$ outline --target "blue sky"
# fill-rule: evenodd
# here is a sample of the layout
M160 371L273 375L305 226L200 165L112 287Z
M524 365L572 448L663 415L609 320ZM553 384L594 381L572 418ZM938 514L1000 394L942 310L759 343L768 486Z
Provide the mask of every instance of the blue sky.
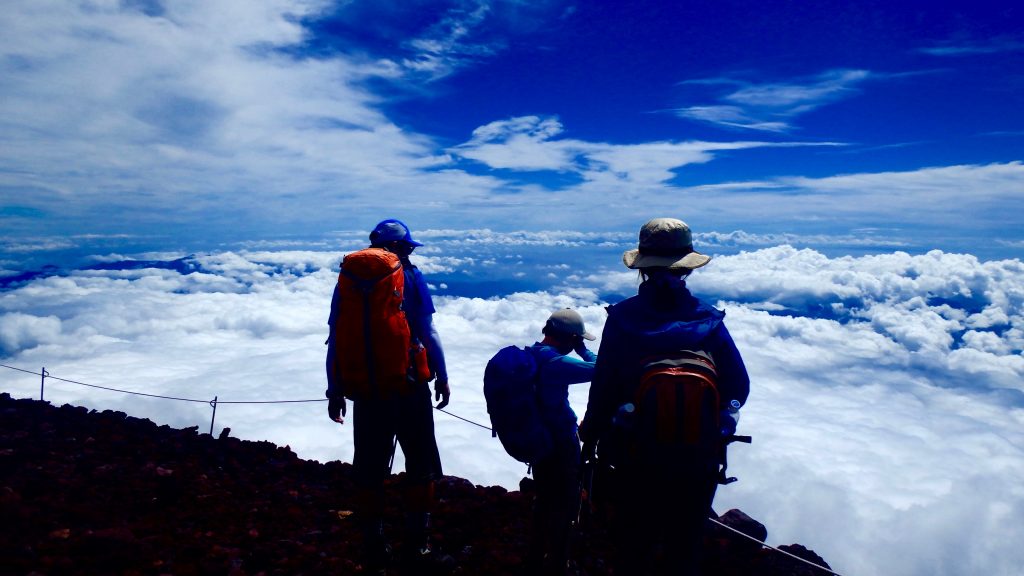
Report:
M68 2L9 2L0 18L0 255L7 270L60 258L62 251L186 250L254 240L330 238L331 232L368 229L380 218L399 215L417 229L632 231L655 214L682 217L703 233L791 234L794 243L842 252L866 245L921 252L934 248L994 258L1016 257L1024 241L1018 221L1024 212L1024 10L1012 2L600 2L427 1L391 2L297 0L197 2L146 0Z

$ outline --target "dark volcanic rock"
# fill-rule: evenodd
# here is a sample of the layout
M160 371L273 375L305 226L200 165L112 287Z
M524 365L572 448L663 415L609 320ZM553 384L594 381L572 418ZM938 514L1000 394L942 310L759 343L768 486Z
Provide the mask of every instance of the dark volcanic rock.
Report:
M99 412L67 405L58 408L44 402L15 399L0 393L0 552L4 574L25 575L123 574L228 575L362 574L359 552L361 539L353 511L355 504L350 464L338 462L321 463L299 459L290 449L265 442L243 441L222 433L217 439L194 428L175 429L112 411ZM456 477L444 477L437 485L438 503L434 514L435 548L455 558L457 575L520 575L529 537L532 494L476 485ZM740 574L811 574L797 561L717 531L708 540L708 576ZM595 520L574 544L580 575L609 574L607 554L610 547L604 528ZM401 473L389 479L385 532L401 553L402 512L398 509ZM746 534L753 525L765 528L736 510L722 516ZM823 559L795 544L786 551L824 565Z
M733 509L718 517L718 521L729 528L724 528L714 524L709 531L710 537L724 540L739 553L746 553L758 551L767 538L767 530L765 526L741 511ZM737 536L732 530L737 531L751 538L736 537Z

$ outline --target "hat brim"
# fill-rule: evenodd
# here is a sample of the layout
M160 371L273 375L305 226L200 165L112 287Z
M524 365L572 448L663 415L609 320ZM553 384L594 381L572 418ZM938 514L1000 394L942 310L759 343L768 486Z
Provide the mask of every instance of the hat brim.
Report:
M624 252L622 259L626 267L632 269L638 269L650 267L662 267L672 269L695 269L704 266L710 261L712 257L693 251L681 257L672 255L668 256L663 255L641 254L638 248Z
M584 340L592 341L596 340L596 336L588 332L584 332L581 336Z

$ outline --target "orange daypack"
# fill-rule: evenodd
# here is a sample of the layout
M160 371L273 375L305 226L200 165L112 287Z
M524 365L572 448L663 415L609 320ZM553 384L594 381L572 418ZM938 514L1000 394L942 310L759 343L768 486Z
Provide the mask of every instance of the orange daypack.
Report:
M345 390L345 396L352 400L387 399L409 393L415 380L429 380L425 349L411 337L408 323L403 307L405 277L399 256L380 248L367 248L347 255L343 260L338 280L340 306L334 326L335 358L335 370Z
M705 452L717 452L721 444L719 393L717 387L717 372L713 359L704 351L681 350L670 353L643 359L640 383L634 398L637 408L639 433L663 446L685 446Z

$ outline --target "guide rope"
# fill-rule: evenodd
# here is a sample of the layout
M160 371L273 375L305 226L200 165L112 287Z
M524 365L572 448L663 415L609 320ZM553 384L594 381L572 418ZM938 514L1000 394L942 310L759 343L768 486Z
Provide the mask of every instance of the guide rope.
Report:
M800 557L770 545L721 522L716 519L708 517L708 520L739 535L751 540L762 546L766 547L774 551L800 561L835 576L842 576L830 569L812 562Z
M220 400L216 397L212 400L189 398L152 394L98 385L57 377L50 374L45 368L38 372L0 363L0 367L38 376L44 378L77 385L132 395L178 401L209 404L215 409L216 405L225 404L277 404L327 402L327 398L319 399L264 400ZM490 427L442 409L437 410L455 418L490 431Z

